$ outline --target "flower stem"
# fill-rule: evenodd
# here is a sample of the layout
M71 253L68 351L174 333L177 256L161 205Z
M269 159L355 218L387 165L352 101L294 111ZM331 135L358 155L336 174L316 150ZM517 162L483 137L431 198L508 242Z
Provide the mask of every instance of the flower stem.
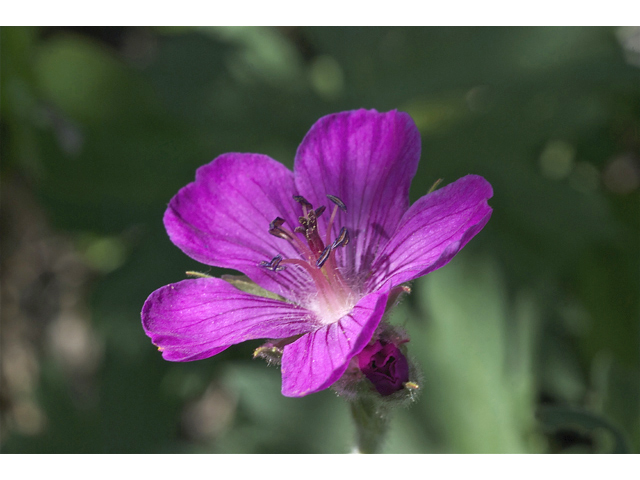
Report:
M356 444L353 453L380 453L389 424L389 412L382 402L375 398L367 397L364 398L360 397L351 403L351 410L356 428Z

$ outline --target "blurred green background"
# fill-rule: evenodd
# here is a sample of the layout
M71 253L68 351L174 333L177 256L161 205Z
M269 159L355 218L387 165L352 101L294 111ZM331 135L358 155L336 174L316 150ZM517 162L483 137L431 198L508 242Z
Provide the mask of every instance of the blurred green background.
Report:
M484 176L494 185L493 217L481 233L446 267L413 283L413 294L394 311L393 320L411 333L409 349L424 374L419 402L395 414L385 452L640 452L640 30L629 28L32 28L1 28L1 107L2 361L0 449L4 452L328 452L349 452L354 432L346 403L329 390L297 400L280 396L280 371L250 357L259 341L236 346L209 360L183 364L165 363L141 329L139 313L145 298L158 287L183 279L187 270L224 273L193 262L168 240L161 219L169 199L194 177L195 168L228 151L263 152L291 167L297 146L314 121L326 114L360 107L409 111L422 133L422 160L411 190L412 202L426 193L438 177L449 183L470 172Z

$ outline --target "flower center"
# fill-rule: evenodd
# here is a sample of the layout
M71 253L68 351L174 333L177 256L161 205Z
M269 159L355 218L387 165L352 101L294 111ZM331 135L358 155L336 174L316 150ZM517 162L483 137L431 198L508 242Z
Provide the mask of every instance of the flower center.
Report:
M269 233L290 243L296 250L301 258L284 258L279 254L271 260L260 262L260 266L275 272L284 270L286 265L290 265L302 268L310 275L314 283L318 294L316 298L311 299L309 307L316 312L323 323L332 323L338 320L352 308L355 303L354 293L343 277L337 265L334 252L338 248L346 246L350 240L348 230L343 226L337 237L331 243L330 236L333 224L339 209L346 212L346 205L338 198L331 195L326 196L335 204L323 239L318 230L318 219L326 210L326 206L321 206L315 209L303 196L293 196L294 200L301 204L303 213L298 219L299 225L290 230L283 227L285 220L278 217L270 223Z

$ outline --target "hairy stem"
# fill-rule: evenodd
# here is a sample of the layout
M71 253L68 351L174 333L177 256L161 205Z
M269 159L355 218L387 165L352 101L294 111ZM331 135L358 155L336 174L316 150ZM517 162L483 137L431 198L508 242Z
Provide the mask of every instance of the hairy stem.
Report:
M354 453L380 453L384 443L384 439L388 430L389 422L389 412L382 402L374 398L358 398L351 403L351 409L356 428L356 444L354 449Z

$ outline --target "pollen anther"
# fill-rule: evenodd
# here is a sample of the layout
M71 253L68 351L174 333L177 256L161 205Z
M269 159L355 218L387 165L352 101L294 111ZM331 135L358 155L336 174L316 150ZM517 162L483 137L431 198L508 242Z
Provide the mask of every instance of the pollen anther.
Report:
M287 240L291 240L291 236L284 230L278 227L268 230L271 235Z
M331 253L332 249L332 245L330 245L325 248L321 253L317 261L316 262L316 267L321 268L328 259Z
M346 227L342 227L338 236L331 246L333 248L341 247L345 246L349 243L350 239L348 231Z
M284 270L285 268L284 266L280 266L280 264L282 260L283 259L281 255L277 255L270 261L269 262L265 261L261 261L258 265L267 269L275 272Z
M309 210L311 210L313 208L312 204L307 201L304 197L298 195L294 195L293 198L296 202L300 203L303 207Z
M331 195L327 194L326 196L335 204L342 210L345 212L347 211L347 208L345 204L338 197Z
M280 227L285 223L285 220L280 217L276 217L270 224L270 227L268 228L272 229Z

